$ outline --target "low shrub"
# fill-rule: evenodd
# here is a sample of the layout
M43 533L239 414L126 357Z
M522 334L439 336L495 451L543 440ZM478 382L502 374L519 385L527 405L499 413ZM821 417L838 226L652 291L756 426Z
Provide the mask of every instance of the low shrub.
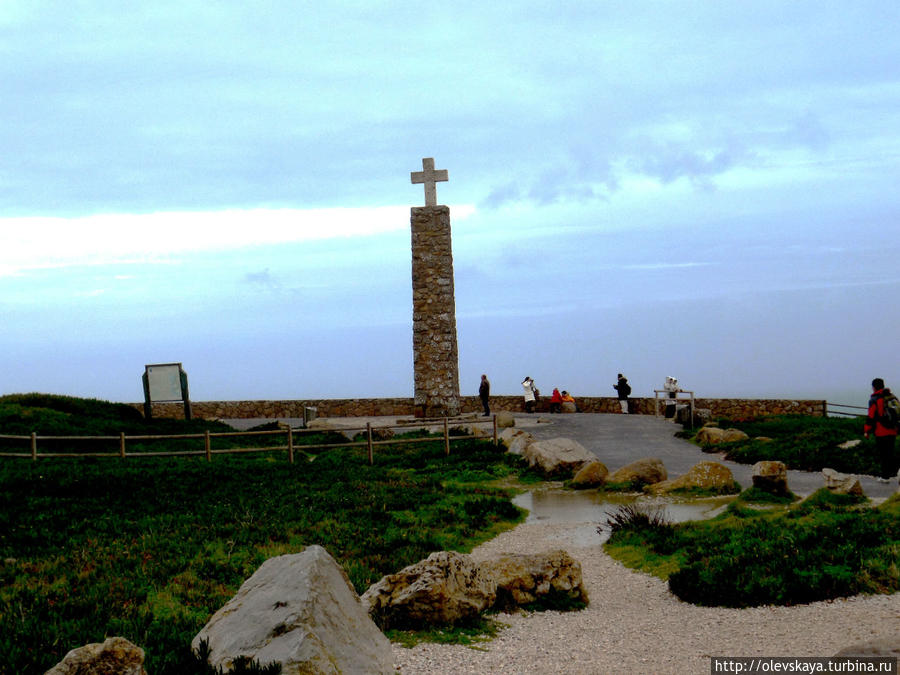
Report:
M649 545L657 554L668 555L679 546L678 528L668 520L664 507L648 507L632 503L620 505L597 529L599 535L609 533L611 542L628 543L640 542Z
M869 499L863 495L856 495L835 493L823 487L810 495L790 511L794 517L813 514L817 512L832 511L845 511L854 507L868 503Z
M497 479L515 477L521 462L485 440L454 441L449 458L441 442L428 442L377 446L374 466L369 466L365 447L335 448L319 453L313 462L290 463L264 455L216 455L210 463L201 457L58 458L36 461L3 457L0 471L0 674L43 672L62 659L68 649L120 634L146 649L148 672L164 675L191 674L189 641L267 557L297 552L314 543L324 546L343 567L359 594L382 577L442 549L465 551L523 518L510 502L511 492L491 486ZM168 441L169 449L179 449L184 441ZM72 428L83 422L72 414Z
M721 528L715 547L707 539L705 547L695 547L688 551L684 565L669 577L669 589L682 600L702 605L741 607L765 605L792 605L865 593L893 592L900 589L900 580L896 573L896 557L893 562L894 574L884 571L892 566L874 562L896 554L896 544L900 539L900 526L873 509L865 514L847 513L817 514L815 518L759 517L744 521L744 528Z
M633 502L619 505L616 510L607 516L605 523L598 526L598 533L602 535L605 531L612 535L621 530L643 531L650 530L671 525L666 516L665 508L661 506L649 507Z
M141 412L128 404L116 403L95 399L89 399L58 395L37 393L13 394L0 396L0 406L11 405L17 405L24 409L37 409L54 411L84 419L103 419L129 423L143 422L143 416Z
M743 607L771 604L792 605L864 593L890 593L900 590L898 555L900 551L900 500L885 503L878 508L860 508L857 499L833 495L823 489L804 502L774 511L763 511L750 507L745 500L736 500L724 514L708 521L685 522L672 527L650 526L643 518L624 519L605 546L618 559L628 558L633 565L652 571L665 568L671 592L683 600L701 605ZM642 556L635 555L635 548L644 551Z
M761 489L754 486L745 490L738 495L736 502L740 503L757 504L788 505L799 499L799 497L793 493L783 494L775 494Z
M795 415L783 415L763 417L747 421L718 420L721 427L734 427L748 434L751 439L710 447L715 451L724 451L727 459L749 465L764 460L776 460L784 462L790 469L817 471L829 467L841 472L873 475L878 473L880 466L875 450L874 439L862 439L863 418L818 417ZM859 439L861 443L853 448L843 448L837 447L845 441ZM695 433L684 432L685 436L693 438ZM771 440L756 440L760 436Z

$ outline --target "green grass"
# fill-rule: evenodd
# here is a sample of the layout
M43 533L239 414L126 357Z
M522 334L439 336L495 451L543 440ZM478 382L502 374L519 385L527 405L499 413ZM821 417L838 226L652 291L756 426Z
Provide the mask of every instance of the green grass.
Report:
M736 428L750 435L750 440L711 446L711 451L724 451L727 459L741 463L752 464L762 460L775 460L784 462L790 469L817 471L827 467L846 473L878 475L880 468L873 439L862 439L864 418L817 417L793 415L764 417L746 421L718 420L719 426L723 428ZM860 439L860 445L850 449L842 449L837 446L845 441ZM680 432L681 436L693 437L699 429L694 432ZM754 440L758 437L767 437L770 441Z
M787 494L775 494L756 487L750 487L739 494L734 502L729 506L734 506L746 504L785 505L792 503L800 498L789 490Z
M610 555L627 565L667 579L671 591L682 600L701 605L737 607L799 604L865 593L892 593L900 591L900 499L895 497L876 508L866 506L859 498L831 494L824 488L799 504L764 511L740 505L711 520L674 524L636 515L621 515L605 548Z
M508 627L502 621L498 621L494 615L479 615L469 621L452 626L432 626L417 630L409 630L389 629L384 632L387 638L409 649L422 642L463 645L475 649L480 649L480 645L495 638L503 628Z
M0 459L0 674L39 673L58 663L69 649L118 634L145 648L148 673L181 675L196 672L188 646L194 635L266 558L320 544L340 562L358 593L383 576L439 550L467 551L523 517L510 502L511 491L496 486L500 481L512 482L523 462L486 441L454 441L449 458L440 442L377 447L374 466L368 466L365 447L324 450L311 462L288 463L284 453L186 458L108 458ZM78 426L96 430L103 415L86 422L76 413L57 410L41 404L27 421L55 419L65 434ZM23 402L0 401L0 406L23 406ZM9 433L7 417L0 424L0 433Z

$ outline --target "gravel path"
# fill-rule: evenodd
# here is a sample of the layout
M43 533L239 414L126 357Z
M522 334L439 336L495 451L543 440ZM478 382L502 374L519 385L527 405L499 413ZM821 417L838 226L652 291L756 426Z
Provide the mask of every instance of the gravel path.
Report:
M666 582L626 568L603 553L599 535L594 544L589 537L596 523L580 522L527 522L472 551L478 557L500 552L532 553L561 547L580 561L591 604L581 612L547 612L498 616L508 626L496 638L473 649L462 646L421 644L411 649L393 645L395 664L400 674L501 673L505 675L556 673L582 674L607 673L710 673L710 656L774 656L827 657L850 645L889 637L900 645L900 594L859 597L792 607L765 607L746 609L706 608L684 603L669 593ZM678 475L703 459L720 459L703 454L699 448L673 437L672 425L662 420L641 416L589 415L552 416L550 424L540 424L537 417L517 416L517 424L542 439L559 436L577 439L613 469L642 456L660 456L672 475ZM809 494L823 484L820 473L789 472L789 484L798 494ZM897 489L866 477L863 481L866 495L882 499ZM739 479L749 486L749 467L727 462Z
M580 562L590 598L589 608L579 612L545 612L498 616L507 626L498 637L476 649L453 645L420 644L411 649L393 644L395 666L401 674L500 673L506 675L544 673L710 673L710 656L831 656L844 647L890 636L900 643L900 594L859 597L792 607L766 607L746 609L706 608L683 603L669 593L665 581L627 569L604 553L598 536L596 545L578 547L586 523L525 523L473 550L474 557L500 552L526 553L563 547Z

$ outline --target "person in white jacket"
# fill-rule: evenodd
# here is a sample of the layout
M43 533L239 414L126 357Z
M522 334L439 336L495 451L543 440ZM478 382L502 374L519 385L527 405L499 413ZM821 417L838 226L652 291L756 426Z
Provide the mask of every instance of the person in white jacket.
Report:
M668 398L666 401L665 414L665 418L670 419L674 418L676 410L676 393L681 391L678 385L677 378L670 376L665 377L664 389L668 394Z
M525 411L529 413L535 412L534 411L537 389L535 386L534 381L528 376L526 376L522 383L523 389Z

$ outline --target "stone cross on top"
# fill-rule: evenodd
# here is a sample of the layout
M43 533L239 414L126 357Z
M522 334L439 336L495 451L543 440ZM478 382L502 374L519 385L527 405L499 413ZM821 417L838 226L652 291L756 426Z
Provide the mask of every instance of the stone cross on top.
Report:
M425 197L425 206L437 206L436 187L436 182L441 182L448 181L448 170L434 170L434 158L422 158L423 171L415 172L411 172L411 184L420 184L424 183Z

